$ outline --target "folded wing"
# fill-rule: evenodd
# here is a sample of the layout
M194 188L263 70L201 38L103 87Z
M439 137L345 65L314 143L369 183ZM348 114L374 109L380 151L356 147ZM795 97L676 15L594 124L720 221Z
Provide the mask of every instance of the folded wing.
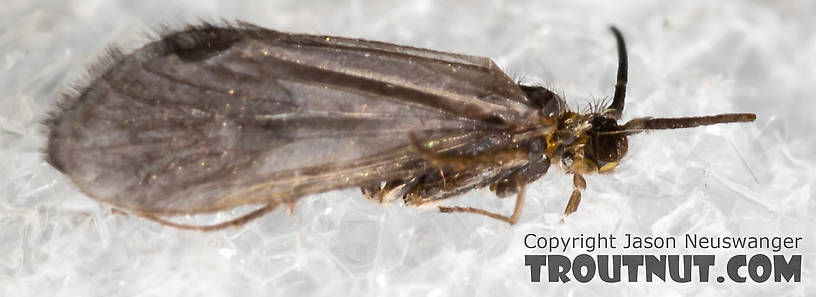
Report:
M460 55L361 40L282 33L254 27L225 27L203 26L169 34L127 56L121 57L77 96L68 99L48 122L50 130L47 157L50 163L70 177L88 195L123 208L161 214L210 212L252 203L289 202L307 194L419 174L431 169L411 150L409 135L437 140L435 149L472 154L504 146L509 142L508 129L531 124L535 112L518 86L487 58Z

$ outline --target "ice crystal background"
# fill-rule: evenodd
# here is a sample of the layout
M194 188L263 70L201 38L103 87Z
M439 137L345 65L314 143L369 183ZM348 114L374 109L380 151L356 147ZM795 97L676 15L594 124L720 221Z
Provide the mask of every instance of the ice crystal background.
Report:
M498 1L114 1L92 0L56 1L4 1L0 17L0 257L0 296L251 296L255 295L374 296L541 296L727 296L813 296L816 255L814 214L816 99L816 2L810 1ZM481 216L439 214L436 210L374 205L352 189L302 198L291 215L283 209L242 227L209 233L176 230L136 217L113 213L110 207L83 196L69 180L44 162L38 151L46 143L38 124L66 88L87 80L86 69L111 43L132 51L162 28L222 19L246 21L278 30L357 37L490 57L521 81L556 88L577 108L612 95L616 63L614 41L606 26L617 24L627 38L630 54L630 80L625 119L643 116L683 116L735 112L757 112L757 122L658 132L630 137L630 152L614 174L589 177L581 209L561 223L561 213L571 190L571 179L553 167L548 175L530 186L521 223L513 227ZM531 283L523 255L543 252L523 248L523 236L529 232L552 237L602 234L680 237L687 233L717 236L804 236L803 246L783 254L804 254L802 283L616 283ZM448 203L512 211L512 199L496 200L488 191L476 191ZM687 250L681 246L678 250L610 250L595 253L701 253L718 255L720 269L727 256L770 252L762 250ZM577 255L581 250L568 250L564 255Z

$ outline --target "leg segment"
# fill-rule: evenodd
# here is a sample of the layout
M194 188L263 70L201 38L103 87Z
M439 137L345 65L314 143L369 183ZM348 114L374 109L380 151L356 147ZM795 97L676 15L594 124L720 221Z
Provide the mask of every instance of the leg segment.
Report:
M586 182L582 175L576 173L573 177L574 189L571 195L568 203L564 212L565 215L568 215L576 211L577 211L579 205L581 201L581 190L584 190L586 187Z
M205 231L214 231L224 229L230 227L235 227L243 225L268 213L276 209L281 203L279 202L274 202L269 204L242 216L228 221L211 225L198 226L194 225L189 225L176 223L160 218L155 215L148 213L137 213L146 218L157 222L161 224L181 229Z
M422 181L417 187L415 193L410 193L406 197L407 204L420 204L448 197L453 193L466 191L490 185L491 190L495 192L499 197L505 197L516 193L517 197L513 213L507 216L481 209L470 207L439 207L440 211L445 213L462 212L480 214L506 222L512 225L516 223L520 217L525 198L525 187L527 183L531 182L545 174L550 164L550 160L543 155L543 146L540 139L534 139L525 144L472 156L455 156L443 155L424 146L412 135L412 145L415 150L434 166L441 168L446 167L454 169L447 183L452 186L439 185L438 181Z
M490 190L494 192L499 197L507 197L514 194L519 190L517 185L521 183L526 184L534 182L546 173L550 165L550 159L545 157L534 160L531 159L529 164L525 166L515 170L508 175L500 179L496 182L490 185Z
M410 135L412 146L424 159L430 162L432 166L440 168L449 167L455 171L461 171L474 168L483 167L494 167L498 166L506 168L511 168L522 164L528 160L528 149L522 146L488 152L472 156L448 156L432 150L424 146L414 135Z
M520 217L522 208L525 200L525 193L526 183L519 183L518 185L519 189L513 213L509 217L493 212L488 211L481 209L470 207L457 207L459 206L451 207L439 207L439 210L444 213L462 212L469 213L479 214L483 215L506 222L511 225L513 225L517 222Z

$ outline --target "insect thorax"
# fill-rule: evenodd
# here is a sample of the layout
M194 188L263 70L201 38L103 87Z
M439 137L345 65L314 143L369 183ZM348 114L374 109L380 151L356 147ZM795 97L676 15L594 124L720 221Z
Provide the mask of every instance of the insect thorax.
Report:
M615 120L599 113L581 114L570 111L566 111L558 116L556 130L546 137L547 148L546 153L554 161L560 161L561 166L567 173L588 174L597 172L602 173L610 170L617 166L618 162L625 154L628 147L625 135L599 135L598 132L606 132L615 131L618 127Z

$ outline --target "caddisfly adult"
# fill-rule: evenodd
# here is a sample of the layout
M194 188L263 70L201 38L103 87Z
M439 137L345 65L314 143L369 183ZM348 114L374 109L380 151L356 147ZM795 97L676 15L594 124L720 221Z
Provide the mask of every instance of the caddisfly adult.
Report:
M544 87L517 84L490 59L357 39L284 33L242 23L235 26L202 25L171 32L125 56L114 51L106 68L76 95L66 97L46 122L48 130L47 162L70 178L89 197L175 227L211 230L242 224L309 194L358 186L367 197L384 203L403 198L405 204L414 206L436 202L487 186L500 197L517 195L515 210L508 216L470 207L438 207L443 212L465 212L481 214L513 224L518 221L523 206L525 185L543 176L552 163L559 162L573 178L574 188L564 213L576 212L586 185L584 175L613 169L628 150L627 136L647 130L684 128L722 123L754 121L756 115L748 113L679 118L638 118L619 125L624 106L628 64L623 36L612 26L620 60L612 103L604 110L583 114L569 110L562 98ZM162 216L216 212L252 204L265 206L236 219L210 226L191 226L166 221Z

